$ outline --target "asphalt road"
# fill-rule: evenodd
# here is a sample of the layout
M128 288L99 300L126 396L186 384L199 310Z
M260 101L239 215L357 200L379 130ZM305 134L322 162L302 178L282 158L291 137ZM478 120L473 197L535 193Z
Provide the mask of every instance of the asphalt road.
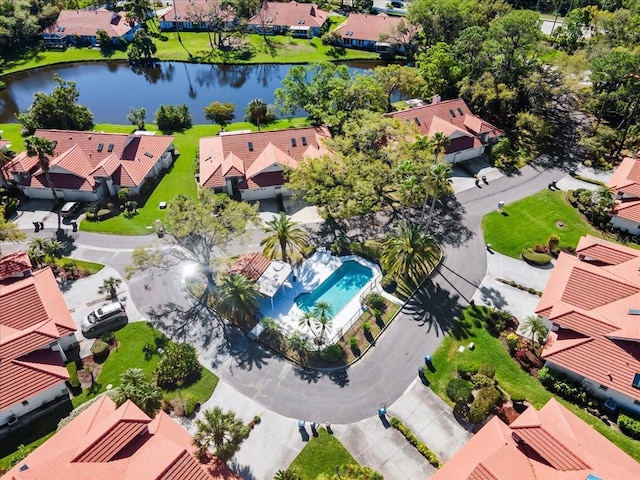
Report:
M501 178L482 188L467 190L448 200L443 206L444 212L434 223L433 228L445 248L445 258L438 270L403 310L364 358L349 368L333 371L306 370L292 365L219 321L210 312L196 305L187 294L182 283L182 272L179 267L149 280L144 273L130 279L129 288L134 305L155 325L169 333L175 339L192 343L200 350L203 362L237 390L265 407L285 416L295 418L312 418L316 421L338 423L352 423L371 417L381 404L390 404L400 397L415 377L425 355L435 350L481 282L486 270L485 246L480 225L482 216L497 208L498 201L511 202L538 192L563 174L558 171L537 169L528 165L517 176ZM78 232L74 238L72 256L107 264L122 273L129 262L132 248L158 240L153 237L119 237ZM257 230L231 247L231 254L257 250L262 231ZM25 245L5 244L2 250L7 253Z

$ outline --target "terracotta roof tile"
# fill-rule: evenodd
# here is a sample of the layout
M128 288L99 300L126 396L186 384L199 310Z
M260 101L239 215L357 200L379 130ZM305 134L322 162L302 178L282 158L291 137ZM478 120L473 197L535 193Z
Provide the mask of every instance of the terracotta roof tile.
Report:
M7 473L6 478L18 480L30 479L47 480L58 480L62 478L72 478L76 480L138 480L142 479L161 480L241 480L224 463L214 459L205 463L198 462L190 435L164 412L159 412L154 419L148 417L129 401L116 409L115 403L104 394L95 402ZM30 468L20 472L20 467L25 464Z
M339 32L343 39L364 40L374 42L378 42L380 35L390 35L398 26L402 20L402 17L390 16L383 13L376 15L351 13L346 20L334 30Z
M576 248L576 255L587 260L594 260L609 265L617 265L628 261L638 257L638 251L628 247L614 243L588 235L581 238Z
M584 480L589 473L602 478L623 480L638 477L638 463L552 398L539 412L530 407L508 427L498 417L494 417L452 458L432 476L433 480L465 479L492 480L532 480L536 479L555 480Z
M621 218L629 220L636 223L640 223L640 200L615 200L614 206L612 210L612 214Z
M202 12L206 13L216 4L207 0L173 0L173 8L159 18L163 21L174 22L177 14L179 22L190 21L197 23L198 21L198 13ZM236 17L230 10L225 19L226 22L233 22Z
M4 280L10 277L22 274L31 270L32 266L28 254L23 251L17 251L0 257L0 281Z
M561 299L564 302L586 310L590 310L640 292L640 286L634 286L604 275L600 273L583 269L576 265L573 269L569 277Z
M11 172L16 172L20 173L29 172L37 168L38 164L38 157L31 157L26 154L26 152L21 152L14 157L11 162L4 167L4 172L10 175Z
M630 196L640 198L640 161L637 160L630 157L626 157L615 170L608 184L608 186L616 192Z
M260 253L252 253L241 256L229 270L229 273L236 274L241 274L254 281L257 281L270 265L271 261Z
M454 138L446 149L446 153L451 153L481 146L482 144L478 135L485 132L489 134L487 138L491 139L504 135L503 131L474 115L470 111L463 99L453 99L390 113L385 115L396 118L402 121L413 122L421 135L432 135L438 131L450 136L457 132L466 134L461 138Z
M59 15L55 24L44 31L47 33L57 33L59 28L64 28L63 35L95 36L98 29L105 30L112 38L117 37L121 37L131 31L130 27L122 14L100 8L96 10L62 10Z
M199 185L210 188L226 186L226 177L248 176L241 188L248 184L253 189L250 178L263 175L262 171L275 164L281 171L285 167L295 168L298 163L305 158L313 158L328 152L322 143L331 136L326 127L306 127L275 131L267 131L200 138L200 170ZM296 146L291 143L294 138ZM248 147L251 142L252 149Z
M292 1L287 3L281 2L265 2L263 7L266 11L266 15L268 19L267 23L276 26L283 26L287 27L300 25L314 27L321 27L326 21L328 17L328 12L319 9L317 5L313 3L300 3ZM249 25L261 26L263 22L259 13L250 18L247 23ZM304 20L304 24L299 23L301 19Z

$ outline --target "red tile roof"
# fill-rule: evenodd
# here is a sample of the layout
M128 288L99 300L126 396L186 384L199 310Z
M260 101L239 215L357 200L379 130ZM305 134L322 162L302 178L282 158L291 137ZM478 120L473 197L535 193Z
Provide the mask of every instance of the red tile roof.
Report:
M213 8L220 9L220 2L205 0L173 0L173 8L166 12L160 19L167 22L176 22L176 14L179 22L190 21L197 24L199 14L206 18L209 11ZM221 10L215 10L226 14L224 20L227 22L233 22L236 18L232 8Z
M0 150L5 150L11 145L9 141L8 140L0 139Z
M479 134L488 133L488 139L500 137L505 133L496 127L472 114L463 99L453 99L386 114L403 121L411 122L416 125L420 134L432 136L439 131L452 138L446 150L446 154L482 146Z
M71 35L86 36L90 37L95 36L98 29L105 30L110 37L115 38L121 37L131 31L131 28L122 14L101 8L96 10L61 10L59 15L55 24L43 31L46 33L52 34L57 33L64 36Z
M270 265L271 260L259 253L252 253L244 255L238 259L234 265L229 269L229 273L236 274L240 274L254 281L257 281Z
M608 186L616 192L633 197L640 198L640 161L630 157L626 157L616 169L608 184Z
M4 166L3 169L7 177L12 178L11 172L21 173L33 171L36 167L37 169L38 161L37 157L29 157L25 152L21 152L14 157L11 162Z
M549 362L574 372L580 376L598 383L640 401L640 390L632 386L634 375L640 371L640 318L634 311L640 308L640 251L592 237L585 237L580 240L577 250L579 257L564 254L560 255L536 310L540 314L550 319L559 329L550 334L543 352L543 357Z
M91 191L97 187L96 179L100 177L111 177L115 185L126 187L136 187L144 180L166 151L172 149L173 136L159 135L137 135L61 130L50 130L38 129L34 134L55 142L55 152L50 164L50 176L55 187ZM40 188L49 188L44 173L39 170L32 176L22 184ZM21 153L19 167L23 170L18 170L18 165L11 168L17 171L24 171L31 163L25 155Z
M68 379L68 373L64 367L59 353L50 351L47 347L62 337L74 332L76 328L51 270L49 267L34 272L29 276L17 279L6 279L0 286L0 365L0 411Z
M636 223L640 223L640 200L616 200L613 207L612 212L613 215L629 220Z
M509 426L496 417L492 418L460 451L432 476L433 480L465 479L518 480L584 480L589 473L604 479L625 479L638 478L638 466L637 462L552 398L539 412L531 406Z
M285 181L281 178L283 167L295 168L299 162L305 158L313 158L329 152L322 143L331 136L326 127L308 127L274 131L267 131L200 138L200 185L209 188L226 186L226 178L245 177L246 183L240 185L240 188L255 188L280 179L282 183L271 183L271 185L283 185ZM261 175L279 172L280 178L272 176L260 178ZM291 145L294 138L296 146Z
M317 5L313 3L300 3L293 1L287 3L279 2L264 2L263 7L266 11L266 24L270 25L287 27L294 26L298 26L321 27L326 21L328 17L328 12L319 9ZM249 25L262 26L261 14L259 13L250 18L247 23Z
M153 420L128 400L119 409L108 396L104 395L2 477L13 480L57 480L64 478L79 480L138 480L142 479L165 480L240 480L224 463L217 461L201 464L195 457L196 449L192 443L191 436L162 410ZM21 472L20 468L25 465L29 466Z
M390 16L383 13L375 15L351 13L346 20L334 30L340 33L343 39L367 40L374 42L378 42L380 35L390 35L398 26L403 19L400 17Z
M0 257L0 281L4 280L10 277L19 275L29 271L33 268L27 253L23 251L17 251Z

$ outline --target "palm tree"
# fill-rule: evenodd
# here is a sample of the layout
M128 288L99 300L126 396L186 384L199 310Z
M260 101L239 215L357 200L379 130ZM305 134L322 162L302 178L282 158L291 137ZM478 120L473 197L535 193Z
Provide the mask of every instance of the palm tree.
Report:
M428 236L420 226L411 224L403 221L400 226L393 230L382 243L381 263L385 271L395 276L408 278L416 282L423 279L437 263L440 256L440 250L438 245L432 237Z
M281 327L279 323L275 319L271 317L266 316L262 318L262 323L264 327L264 331L266 336L270 337L274 337L281 332Z
M431 138L432 146L436 162L438 159L439 155L445 151L447 146L450 144L450 138L442 132L436 132Z
M449 192L450 190L450 181L448 177L451 170L450 164L444 162L440 162L435 164L429 169L428 174L425 180L428 191L431 196L432 200L427 223L425 229L428 233L433 218L436 200L441 196ZM423 223L426 211L427 197L426 195L424 200L420 223Z
M257 98L250 101L245 109L246 119L258 127L259 132L261 128L261 124L263 124L268 120L269 116L269 106L261 99Z
M311 311L305 311L303 316L299 320L299 326L302 327L306 326L316 339L318 342L318 338L315 331L313 327L314 321L315 323L316 318L315 314Z
M305 231L295 222L288 217L285 212L280 212L279 216L266 223L265 233L268 235L259 243L263 248L264 255L271 259L275 259L279 252L283 262L288 263L289 258L286 251L302 251L306 245L307 235Z
M541 317L536 315L531 315L533 316L529 316L524 320L522 328L523 332L528 333L531 335L532 350L535 351L535 340L536 334L540 343L541 343L546 336L548 332L548 330L544 321Z
M126 400L130 400L140 408L144 412L152 418L160 407L163 397L162 390L154 384L147 380L143 371L138 368L129 368L120 375L121 383L116 394L116 403L121 406Z
M193 437L193 442L199 449L199 454L203 455L211 448L213 448L213 452L216 457L225 462L229 461L235 454L246 437L247 432L247 428L235 415L233 411L224 411L217 406L212 409L203 411L203 419L196 420L196 432Z
M258 310L258 293L254 282L243 275L239 274L225 274L221 276L219 287L219 294L217 300L220 311L231 320L240 322L255 316Z
M117 289L123 281L118 278L114 277L110 277L103 280L102 285L98 289L98 294L103 295L107 295L109 299L117 299Z
M61 258L62 251L64 250L64 244L59 241L49 238L44 238L36 237L31 240L27 252L31 262L35 265L39 267L45 264L52 264L56 259Z
M300 476L295 468L288 468L284 470L278 470L274 476L274 480L301 480Z
M331 325L333 313L333 309L331 304L324 301L316 302L313 308L313 316L315 320L315 324L318 329L320 329L320 333L318 336L319 340L318 343L319 345L324 342L325 338L325 334L331 330Z
M45 138L34 136L30 136L25 139L25 146L28 155L32 157L37 155L39 168L44 172L47 183L52 193L57 208L58 202L58 197L49 173L50 163L49 156L55 154L55 147L53 142ZM59 231L61 227L61 218L59 210L57 209L58 229Z

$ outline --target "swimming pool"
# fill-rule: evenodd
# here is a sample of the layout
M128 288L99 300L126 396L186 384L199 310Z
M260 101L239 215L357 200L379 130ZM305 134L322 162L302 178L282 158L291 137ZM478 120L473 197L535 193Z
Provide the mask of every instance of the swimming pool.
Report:
M356 261L351 260L345 262L311 293L302 293L295 298L295 304L301 309L305 311L311 311L316 303L322 301L327 302L332 305L333 315L336 316L358 293L373 277L373 273L371 269Z

